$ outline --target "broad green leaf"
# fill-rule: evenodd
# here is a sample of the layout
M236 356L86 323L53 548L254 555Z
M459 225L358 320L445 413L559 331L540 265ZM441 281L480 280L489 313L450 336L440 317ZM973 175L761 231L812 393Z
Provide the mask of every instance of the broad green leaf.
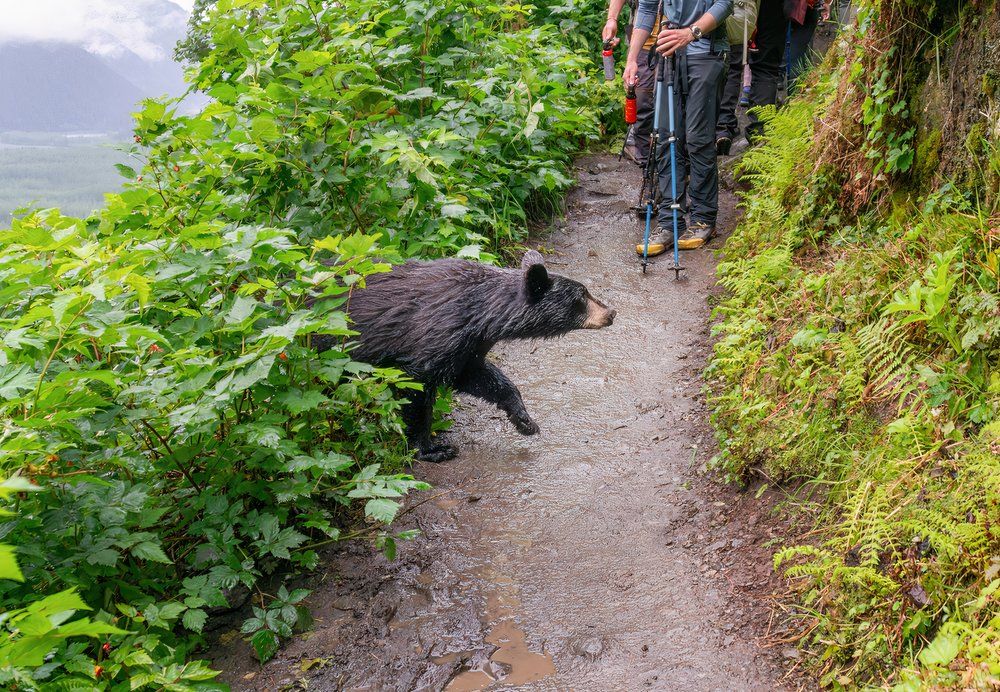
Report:
M471 244L460 249L456 256L460 258L475 259L479 259L482 249L480 245L476 244Z
M120 557L120 553L113 549L109 548L105 548L88 553L86 561L91 564L112 567L116 565Z
M187 606L182 603L176 602L169 602L162 605L159 609L158 616L162 619L168 621L174 620L187 610Z
M279 139L281 135L276 122L273 117L266 115L258 115L251 122L250 131L251 135L255 140L259 140L267 142Z
M368 501L365 506L365 516L387 524L392 522L395 518L400 508L400 504L392 500L381 498L376 498Z
M74 621L61 626L58 631L59 636L67 638L76 636L99 637L112 634L123 634L127 633L126 631L107 623L91 620L88 617L83 619Z
M44 664L46 655L56 647L60 640L55 637L23 637L0 649L0 665L16 665L21 668L37 668Z
M317 408L330 399L317 390L311 390L303 392L297 390L281 396L280 399L289 412L295 415Z
M259 660L263 663L268 661L274 656L278 649L279 645L278 635L271 631L265 629L259 631L251 637L251 643L256 653Z
M23 582L24 578L23 574L20 569L15 556L15 550L13 546L0 544L0 579L8 579Z
M961 649L963 639L959 634L949 631L942 631L919 653L919 660L926 666L946 666L954 660Z
M74 589L67 589L60 592L56 593L34 602L27 607L29 611L49 616L59 613L70 611L85 610L91 610Z
M189 609L183 614L182 622L185 627L193 631L200 633L207 621L208 616L204 610L198 609Z
M131 553L137 557L154 562L168 564L172 564L172 562L157 543L143 541L139 543L131 548Z
M125 278L125 283L135 291L140 307L146 307L149 303L152 292L152 285L149 279L139 274L132 273Z
M225 319L226 324L233 324L242 322L249 317L254 311L258 303L253 298L238 296L234 301Z
M463 218L468 213L468 209L466 206L459 204L444 204L441 209L441 215L448 218Z

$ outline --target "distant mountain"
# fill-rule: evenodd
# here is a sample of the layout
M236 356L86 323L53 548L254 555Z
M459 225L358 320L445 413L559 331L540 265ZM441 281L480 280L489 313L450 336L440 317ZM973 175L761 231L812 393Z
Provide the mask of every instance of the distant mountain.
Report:
M80 47L67 44L30 43L0 45L0 130L93 131L113 131L129 129L131 121L130 114L143 96L143 91L109 66L100 58Z
M169 0L147 0L142 5L141 17L150 30L149 41L160 47L162 55L158 60L150 60L124 48L101 56L112 69L123 75L140 88L145 96L180 95L186 91L182 66L173 60L175 45L184 37L187 27L188 13Z
M81 44L31 41L0 43L0 131L19 130L65 132L110 132L129 131L132 126L131 115L142 98L165 95L176 96L186 92L182 66L172 60L174 47L185 33L187 13L169 0L144 0L131 6L134 15L129 21L141 21L148 30L138 54L110 33L96 32ZM204 99L195 99L191 107Z

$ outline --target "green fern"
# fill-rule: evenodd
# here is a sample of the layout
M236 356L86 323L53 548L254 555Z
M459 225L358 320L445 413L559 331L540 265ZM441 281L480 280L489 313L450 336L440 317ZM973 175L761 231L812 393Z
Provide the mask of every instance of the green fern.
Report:
M804 645L816 645L827 674L822 680L847 686L946 679L948 668L923 663L917 656L942 633L962 631L955 660L984 664L1000 677L1000 597L983 589L1000 575L1000 422L1000 299L996 230L1000 199L993 191L978 196L976 205L949 185L921 197L907 193L848 217L838 198L850 181L819 163L813 144L836 87L821 74L810 93L779 111L764 111L769 137L746 153L736 173L751 189L740 194L745 217L727 242L717 276L726 293L715 309L717 342L706 375L721 452L714 463L731 477L746 479L758 470L771 481L806 480L805 489L791 505L813 519L808 539L778 549L773 566L789 579L798 607L790 610L803 620Z

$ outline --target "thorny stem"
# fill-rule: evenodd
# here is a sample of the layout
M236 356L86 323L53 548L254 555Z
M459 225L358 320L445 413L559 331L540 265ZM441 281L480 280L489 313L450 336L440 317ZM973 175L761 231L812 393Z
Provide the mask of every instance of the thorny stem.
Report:
M177 467L189 482L200 494L203 490L196 482L191 475L189 470L176 456L170 447L166 439L149 423L144 418L139 420L160 442L174 461Z
M335 538L329 538L299 547L294 550L298 551L302 551L316 548L343 541L352 540L360 537L369 535L384 528L383 526L372 526L363 529L359 529L346 534L340 535ZM456 486L456 487L439 492L411 505L399 513L393 520L394 523L407 514L423 504L439 497L453 493L462 486Z

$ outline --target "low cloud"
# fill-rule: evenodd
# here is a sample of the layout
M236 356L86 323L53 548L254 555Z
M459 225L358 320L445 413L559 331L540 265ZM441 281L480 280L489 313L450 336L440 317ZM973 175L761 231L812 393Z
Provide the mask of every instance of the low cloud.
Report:
M184 25L192 0L32 0L28 2L4 3L2 18L0 22L0 42L53 41L81 45L89 51L97 54L114 56L130 51L147 60L159 60L167 57L165 49L155 41L158 33Z

